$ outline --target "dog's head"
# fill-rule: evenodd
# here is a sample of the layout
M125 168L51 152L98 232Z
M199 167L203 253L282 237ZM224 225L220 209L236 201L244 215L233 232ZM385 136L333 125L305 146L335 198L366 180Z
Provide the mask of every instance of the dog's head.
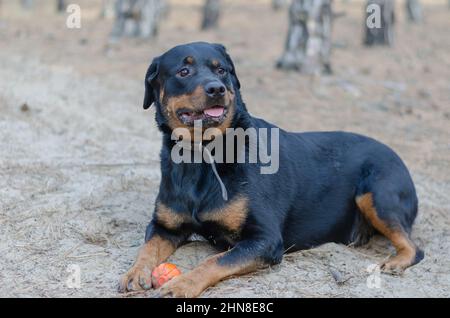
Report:
M236 110L236 97L239 92L240 84L235 71L234 65L224 46L217 44L198 42L178 46L170 50L161 56L154 59L146 74L145 85L144 109L148 109L154 102L157 113L157 122L160 128L171 130L178 128L184 128L193 129L195 121L202 121L202 128L218 128L223 131L231 126Z

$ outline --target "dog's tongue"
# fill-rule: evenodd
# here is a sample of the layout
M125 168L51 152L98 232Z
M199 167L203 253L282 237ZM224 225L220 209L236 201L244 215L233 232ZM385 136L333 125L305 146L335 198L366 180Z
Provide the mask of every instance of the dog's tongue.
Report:
M214 106L216 107L209 108L205 110L204 109L204 114L205 114L211 117L219 117L223 115L224 111L224 107L220 106Z

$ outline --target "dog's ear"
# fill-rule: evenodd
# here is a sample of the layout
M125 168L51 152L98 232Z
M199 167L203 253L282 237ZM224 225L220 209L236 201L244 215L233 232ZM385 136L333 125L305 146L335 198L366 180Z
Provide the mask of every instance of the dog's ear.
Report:
M241 85L236 73L235 67L233 62L230 56L227 52L226 47L221 44L214 44L214 45L225 57L227 61L231 67L231 71L230 72L234 79L234 84L235 84L237 89L241 89Z
M159 74L159 68L160 62L159 58L155 58L150 66L147 71L145 78L145 92L143 105L144 109L149 109L158 97L157 98L157 93L158 87L157 78Z

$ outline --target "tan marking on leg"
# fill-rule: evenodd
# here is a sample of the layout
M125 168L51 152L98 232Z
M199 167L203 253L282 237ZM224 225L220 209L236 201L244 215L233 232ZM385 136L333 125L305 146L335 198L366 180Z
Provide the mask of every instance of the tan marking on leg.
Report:
M215 285L219 282L231 276L239 275L243 275L257 270L261 264L255 260L244 263L233 265L220 265L218 262L219 258L227 253L222 253L209 258L193 270L192 271L174 278L165 285L160 288L160 296L169 296L179 298L194 298L200 296L207 288Z
M357 198L356 201L359 208L363 214L375 228L383 235L391 241L396 250L397 254L381 265L382 269L388 272L401 272L414 263L416 252L416 248L413 242L409 238L407 234L401 229L393 229L378 217L376 209L373 203L373 196L370 192Z
M158 202L156 205L156 222L162 226L170 230L176 230L180 228L182 224L187 223L191 221L189 214L179 213L173 210L162 203Z
M248 212L248 199L244 197L238 197L223 207L219 209L209 212L200 214L199 218L203 222L214 222L219 224L230 231L235 232L239 232L242 228L247 218Z
M176 250L176 246L171 242L159 236L154 236L140 248L136 261L130 270L120 279L119 286L119 292L123 293L129 291L134 291L146 289L150 289L152 287L151 280L151 274L153 269L167 259Z

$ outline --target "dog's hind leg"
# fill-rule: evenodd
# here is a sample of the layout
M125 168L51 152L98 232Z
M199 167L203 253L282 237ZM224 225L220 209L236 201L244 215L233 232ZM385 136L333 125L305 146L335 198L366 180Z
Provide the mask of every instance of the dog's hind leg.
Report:
M397 254L381 264L381 269L385 272L393 274L400 274L407 268L420 262L423 258L424 254L413 242L410 237L411 228L416 212L412 211L413 218L405 209L411 207L407 204L404 204L397 194L393 193L388 193L380 194L376 191L386 191L382 188L378 188L378 190L373 192L368 192L361 194L356 197L356 202L360 211L370 224L380 233L390 240L396 250Z

